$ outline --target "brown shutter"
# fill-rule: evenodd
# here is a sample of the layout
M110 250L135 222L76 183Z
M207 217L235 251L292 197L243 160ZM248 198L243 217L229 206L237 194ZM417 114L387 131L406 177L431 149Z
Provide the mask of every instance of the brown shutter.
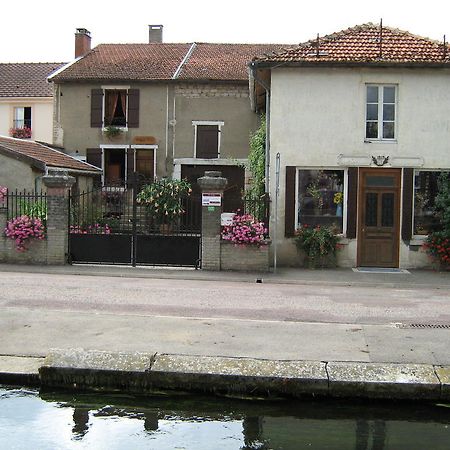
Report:
M218 139L219 127L216 125L197 125L196 146L196 158L205 158L210 159L218 157Z
M348 168L348 190L347 213L347 238L352 239L356 238L357 220L357 212L358 190L358 168L354 167Z
M403 195L402 199L403 203L402 210L402 239L405 241L409 241L412 236L412 223L413 201L414 179L414 170L410 168L405 168L403 171Z
M99 148L90 148L86 150L87 162L92 165L102 169L102 150Z
M296 196L295 191L296 171L296 167L292 166L286 166L286 178L285 201L285 237L293 237L295 230L295 206Z
M138 89L130 89L128 92L128 128L139 128L139 109L140 99L139 95L140 93Z
M101 128L103 125L103 89L91 89L91 127L96 128Z

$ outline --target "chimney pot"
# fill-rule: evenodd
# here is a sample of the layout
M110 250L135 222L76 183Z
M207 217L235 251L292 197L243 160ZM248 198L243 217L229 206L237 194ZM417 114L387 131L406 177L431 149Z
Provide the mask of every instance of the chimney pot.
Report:
M149 43L162 43L163 41L163 25L149 25Z
M77 28L75 35L75 58L83 56L88 53L91 49L91 35L89 31L85 28Z

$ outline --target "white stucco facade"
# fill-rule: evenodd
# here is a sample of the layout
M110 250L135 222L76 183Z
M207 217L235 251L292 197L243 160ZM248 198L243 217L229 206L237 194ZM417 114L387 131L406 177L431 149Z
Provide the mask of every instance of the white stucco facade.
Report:
M415 69L393 68L345 68L307 67L287 68L279 67L271 70L270 136L271 149L270 174L270 192L275 196L275 159L278 152L281 158L278 213L272 208L272 225L277 221L278 235L272 237L278 243L278 260L281 265L295 265L298 258L292 239L285 238L285 186L286 166L314 169L343 169L347 180L348 167L376 167L371 158L381 155L390 158L384 168L405 168L437 170L450 168L450 70L439 68L419 68ZM366 88L367 84L382 85L392 85L396 87L395 139L382 141L366 139ZM399 267L420 267L429 263L414 239L407 243L400 239L399 252ZM346 201L344 201L344 248L339 254L339 265L353 267L356 263L357 239L345 239L346 221ZM344 194L346 200L348 193L348 187L345 181ZM402 214L400 203L400 219Z
M13 127L14 119L14 109L18 107L31 107L32 140L34 140L51 143L53 134L53 97L19 98L9 98L0 98L0 135L7 136L11 135L9 130Z

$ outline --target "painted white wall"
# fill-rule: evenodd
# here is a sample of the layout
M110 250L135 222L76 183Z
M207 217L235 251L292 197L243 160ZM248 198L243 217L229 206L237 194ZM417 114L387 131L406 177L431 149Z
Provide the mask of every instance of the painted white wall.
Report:
M53 142L52 141L53 113L53 98L31 98L27 99L23 98L6 98L0 99L0 135L9 136L9 131L13 124L15 107L32 107L32 139L49 143Z
M285 166L343 168L338 165L338 155L342 154L351 157L368 157L382 155L392 158L423 158L423 166L416 168L427 169L450 168L450 69L394 69L344 68L280 68L272 69L270 131L271 161L270 192L275 193L275 158L278 151L281 156L280 191L278 214L278 234L277 239L280 264L291 264L295 261L292 240L284 239ZM395 142L365 142L365 115L366 87L368 83L397 85L396 138ZM356 243L349 242L339 256L344 265L350 265L356 254ZM401 264L412 266L419 262L417 254L411 255L402 247L401 252ZM272 224L275 219L275 211L272 209Z

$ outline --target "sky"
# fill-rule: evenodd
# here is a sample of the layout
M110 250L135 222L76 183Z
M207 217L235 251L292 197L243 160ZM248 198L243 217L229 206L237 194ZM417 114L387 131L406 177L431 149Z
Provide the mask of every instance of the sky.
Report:
M262 0L258 1L230 0L214 1L208 0L160 0L156 2L148 0L77 0L73 1L49 0L22 0L18 3L3 0L0 10L2 24L0 28L0 62L68 62L74 59L74 34L76 28L87 28L92 34L92 47L102 43L148 43L148 24L164 25L163 42L281 43L286 44L295 44L315 38L318 33L322 36L356 25L369 22L379 23L382 17L384 25L409 31L414 34L442 41L445 34L450 42L450 0L431 0L415 2L411 0L379 0L372 2L365 0Z

